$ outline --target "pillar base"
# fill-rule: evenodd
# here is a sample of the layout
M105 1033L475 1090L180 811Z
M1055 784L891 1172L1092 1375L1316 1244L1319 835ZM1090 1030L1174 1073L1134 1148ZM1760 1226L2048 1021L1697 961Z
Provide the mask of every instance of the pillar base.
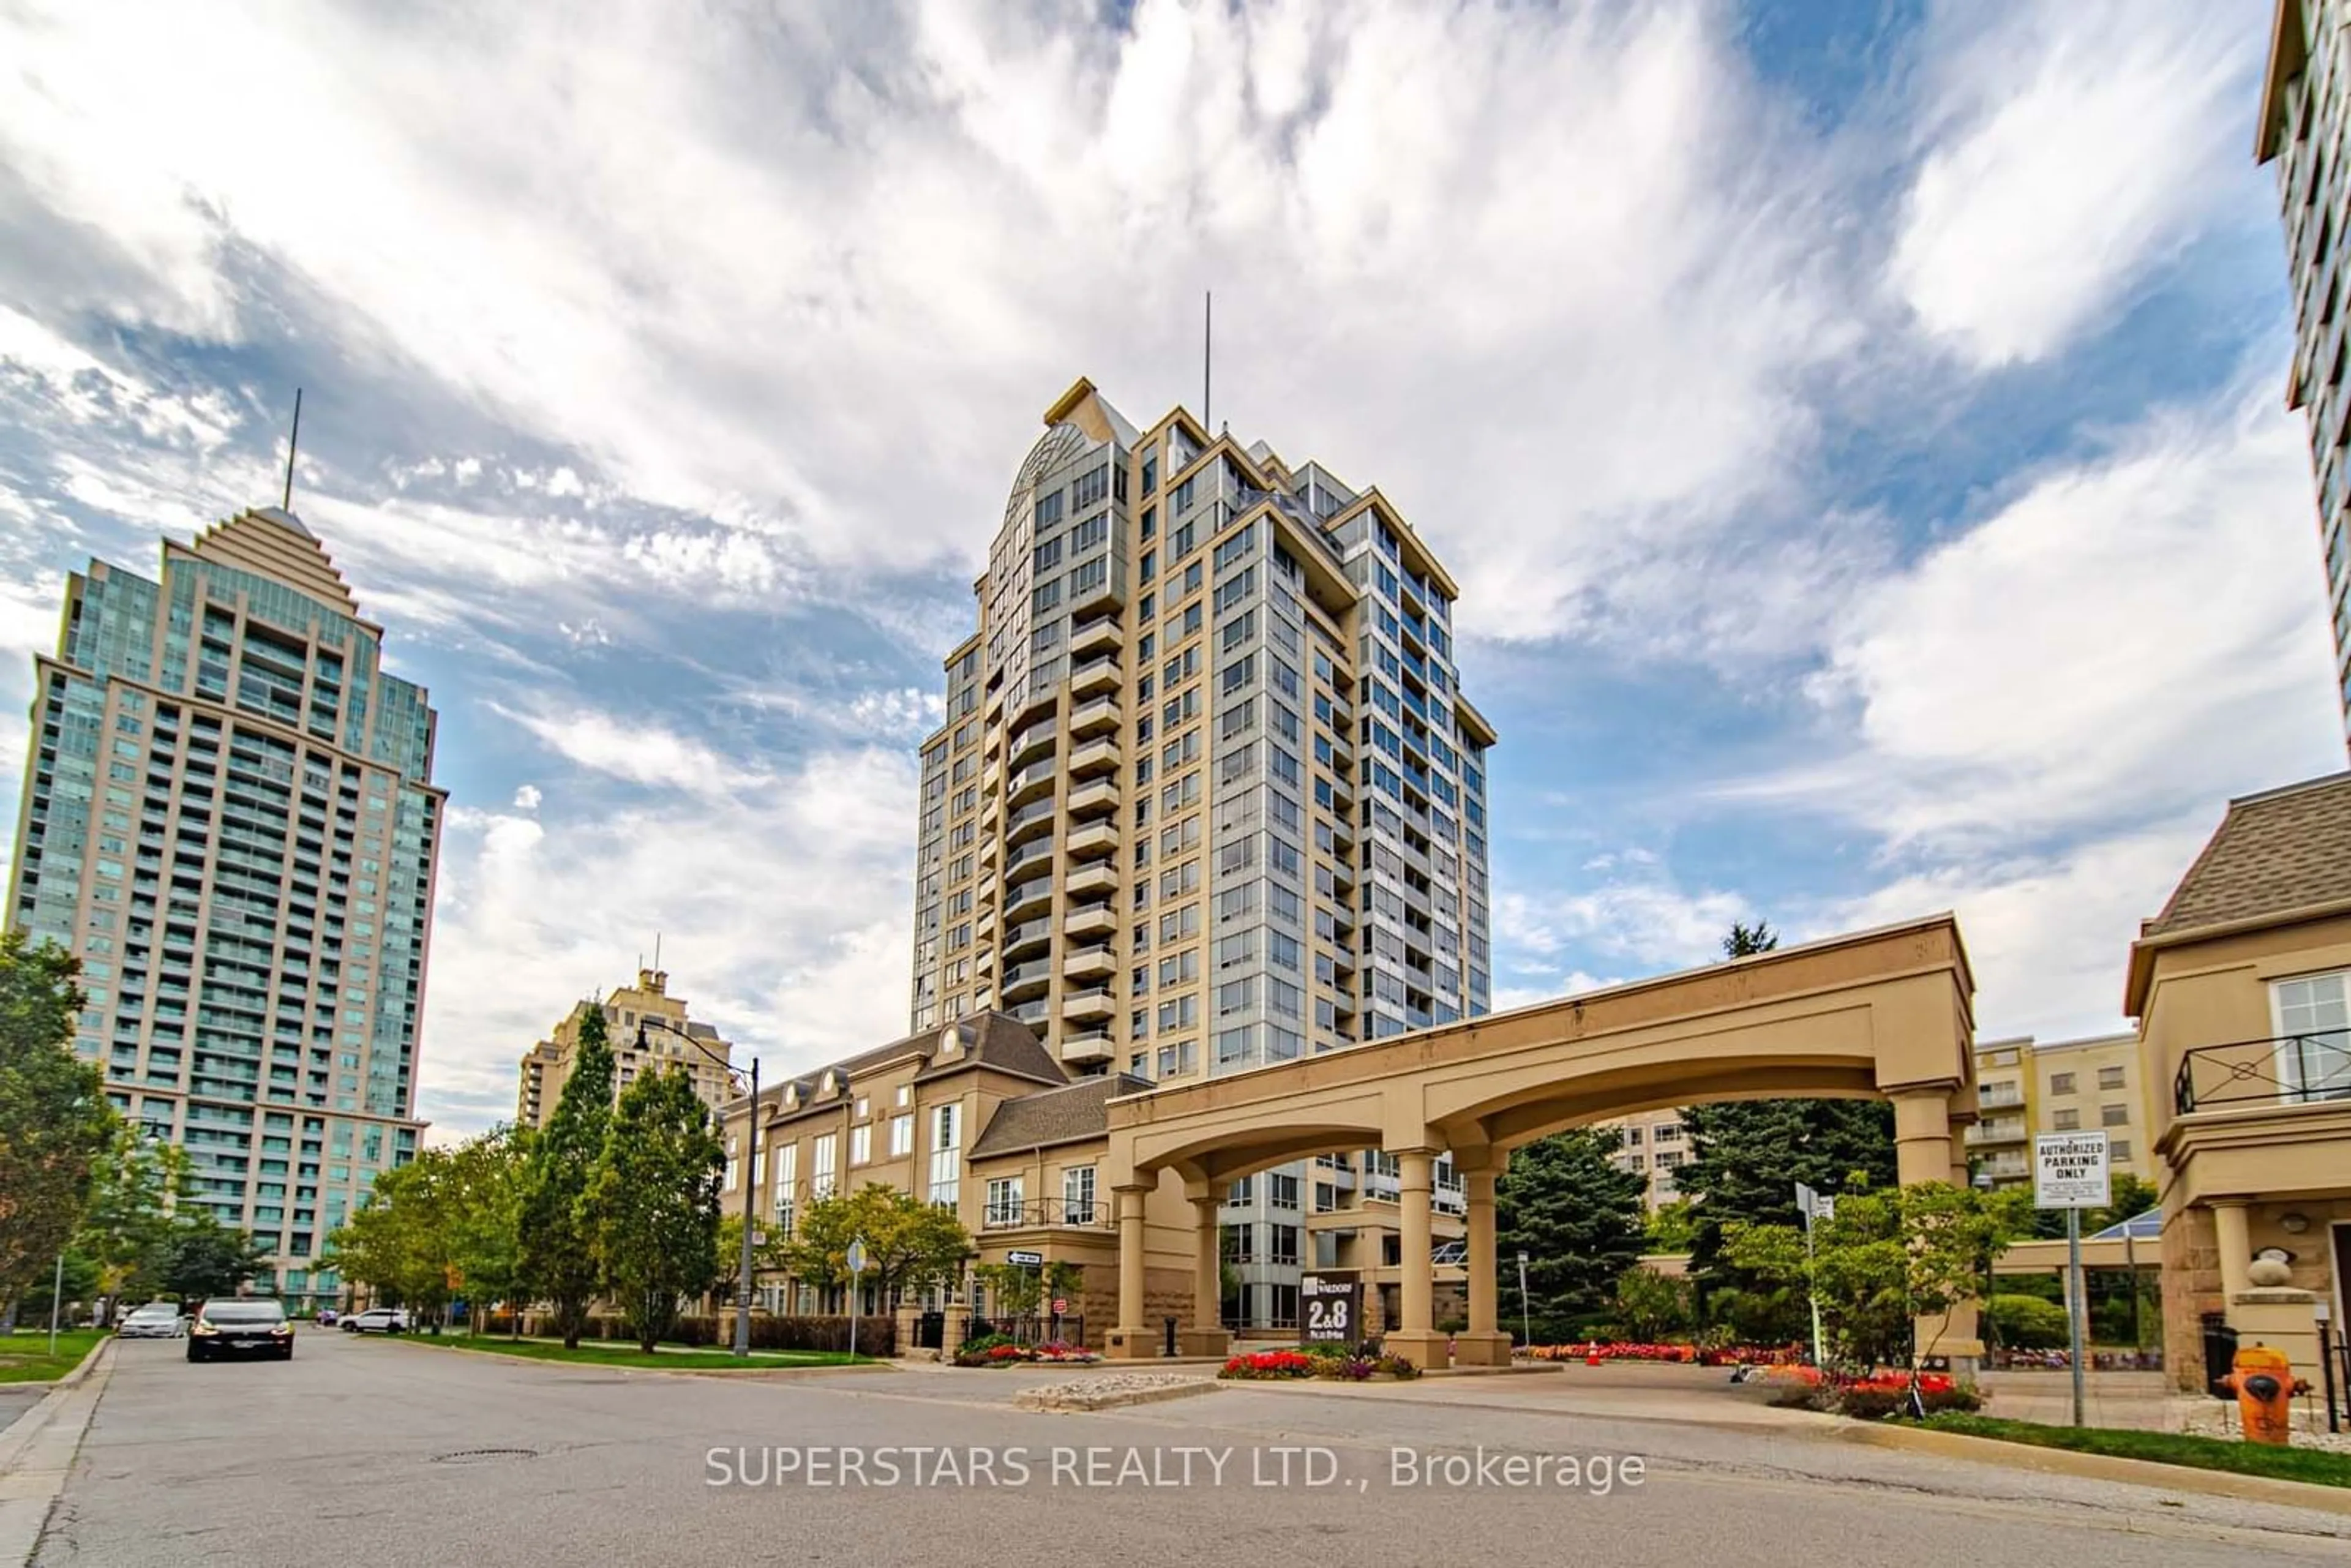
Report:
M1507 1333L1462 1332L1452 1335L1453 1362L1461 1366L1508 1366L1511 1361L1512 1341Z
M1431 1331L1393 1330L1384 1333L1382 1339L1382 1354L1396 1355L1423 1370L1444 1369L1449 1365L1447 1334Z
M1108 1332L1102 1354L1107 1360L1144 1360L1159 1358L1160 1332L1150 1328L1121 1326Z
M1226 1358L1231 1354L1231 1335L1226 1330L1179 1330L1177 1340L1181 1354L1187 1357L1207 1357Z

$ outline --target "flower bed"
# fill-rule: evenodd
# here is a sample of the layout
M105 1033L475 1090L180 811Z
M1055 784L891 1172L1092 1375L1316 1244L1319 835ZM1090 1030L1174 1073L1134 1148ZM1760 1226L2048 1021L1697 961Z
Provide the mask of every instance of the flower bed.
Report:
M1056 1341L1039 1345L1022 1345L1001 1334L986 1336L967 1343L955 1353L954 1364L965 1367L1005 1366L1034 1364L1088 1364L1101 1361L1099 1354L1081 1346Z
M1609 1342L1596 1342L1534 1346L1522 1353L1533 1359L1545 1361L1621 1362L1691 1364L1708 1366L1773 1366L1801 1360L1798 1348L1742 1345L1702 1347L1689 1343Z
M1354 1347L1317 1345L1311 1352L1280 1350L1234 1354L1219 1372L1218 1377L1238 1380L1267 1380L1305 1378L1360 1382L1380 1375L1402 1380L1420 1376L1420 1369L1400 1356L1380 1354L1375 1343Z

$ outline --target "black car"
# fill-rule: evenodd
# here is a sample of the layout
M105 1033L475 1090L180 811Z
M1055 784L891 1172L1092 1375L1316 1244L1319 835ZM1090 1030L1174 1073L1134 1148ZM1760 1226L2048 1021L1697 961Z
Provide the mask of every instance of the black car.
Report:
M294 1334L282 1303L273 1299L254 1298L208 1301L197 1312L188 1330L187 1358L191 1363L223 1356L258 1355L285 1360L292 1357Z

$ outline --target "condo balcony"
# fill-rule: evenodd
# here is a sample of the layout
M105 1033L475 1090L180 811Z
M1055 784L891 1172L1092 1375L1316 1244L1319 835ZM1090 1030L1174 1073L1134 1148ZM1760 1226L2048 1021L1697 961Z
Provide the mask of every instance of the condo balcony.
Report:
M1083 904L1070 913L1062 923L1063 934L1074 938L1106 936L1115 932L1119 924L1117 913L1108 904Z
M1001 1199L985 1204L982 1223L984 1230L1072 1228L1098 1229L1113 1228L1115 1223L1113 1205L1101 1200L1045 1198L1023 1200Z
M1074 629L1069 645L1069 653L1073 660L1100 653L1115 653L1123 647L1123 630L1115 620L1102 619Z
M1067 880L1066 885L1072 894L1082 896L1114 893L1119 885L1119 873L1114 866L1096 861L1072 872Z
M2294 1108L2351 1102L2351 1032L2335 1030L2205 1046L2185 1051L2174 1081L2174 1105L2177 1115L2187 1116L2203 1111L2236 1108Z
M1116 810L1121 804L1122 797L1115 778L1097 778L1074 788L1066 800L1068 810L1073 817L1083 817Z
M1042 994L1051 982L1051 966L1050 960L1041 958L1012 966L1005 970L998 988L999 995L1008 1002L1025 1000Z
M1104 695L1081 704L1071 715L1070 727L1073 736L1081 737L1116 732L1123 722L1120 705L1114 696Z
M1031 837L1008 850L1003 871L1007 880L1018 880L1022 874L1021 868L1032 865L1040 861L1050 861L1054 852L1054 841L1049 837Z
M1081 1022L1103 1022L1114 1016L1117 1009L1116 998L1108 987L1100 987L1063 993L1061 1014L1067 1019Z
M1061 1060L1072 1065L1086 1065L1113 1059L1116 1054L1116 1043L1105 1030L1064 1031L1058 1043Z
M1016 806L1029 802L1052 790L1057 776L1056 759L1049 757L1012 774L1007 794L1008 802Z
M1108 946L1095 946L1076 950L1064 959L1061 971L1065 979L1084 980L1103 978L1114 973L1117 964L1116 956Z
M1029 920L1008 928L1005 933L1002 946L1006 960L1010 961L1050 945L1053 925L1049 917Z
M1033 1028L1041 1028L1049 1018L1050 1010L1047 1001L1042 998L1006 1009L1010 1014L1020 1021Z
M1123 681L1121 661L1114 655L1087 660L1077 664L1071 673L1071 684L1073 695L1081 698L1119 690Z
M1069 852L1073 859L1092 860L1115 854L1119 847L1119 832L1115 821L1097 820L1075 828L1066 840Z
M1013 696L1005 706L1004 723L1008 732L1018 732L1023 729L1031 716L1051 711L1058 700L1055 690L1050 686L1029 689Z
M1121 764L1121 752L1115 739L1099 738L1077 747L1070 758L1069 769L1073 778L1085 778L1102 773L1114 771Z
M1056 821L1055 801L1048 795L1014 810L1007 823L1005 832L1008 841L1016 845L1050 831Z
M1050 875L1040 875L1014 885L1006 895L1004 913L1006 919L1017 922L1024 921L1031 916L1048 914L1051 908L1053 887Z
M1056 716L1050 711L1013 736L1007 752L1007 765L1016 770L1040 757L1050 754L1058 738Z

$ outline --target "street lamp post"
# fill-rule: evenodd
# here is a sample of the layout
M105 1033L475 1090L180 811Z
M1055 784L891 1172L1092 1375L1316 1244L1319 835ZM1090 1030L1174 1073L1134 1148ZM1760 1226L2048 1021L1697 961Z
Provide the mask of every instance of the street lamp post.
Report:
M752 1178L757 1167L759 1127L758 1123L759 1061L755 1054L750 1066L750 1091L747 1114L747 1139L742 1169L745 1195L738 1275L738 1296L733 1354L745 1359L750 1355L750 1322L754 1288L754 1232L758 1183ZM732 1071L732 1061L719 1056L699 1039L660 1018L645 1018L639 1022L636 1042L641 1052L647 1049L646 1028L650 1025L674 1034Z
M1521 1345L1531 1351L1531 1310L1527 1281L1528 1253L1524 1250L1519 1250L1516 1259L1518 1269L1522 1317Z

